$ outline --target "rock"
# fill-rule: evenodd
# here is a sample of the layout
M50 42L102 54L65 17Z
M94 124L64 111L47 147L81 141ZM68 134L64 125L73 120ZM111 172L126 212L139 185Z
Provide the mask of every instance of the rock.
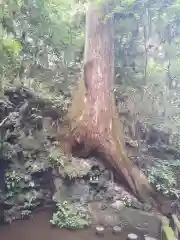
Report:
M147 235L145 235L145 240L158 240L155 238L153 238Z
M55 186L56 190L59 190L63 183L62 179L58 178L55 178L54 181Z
M114 190L119 193L123 191L123 188L121 186L115 185L114 186Z
M26 196L23 194L18 194L17 199L17 204L21 204L20 205L24 204L25 200L26 200Z
M42 192L38 191L38 193L36 190L35 195L37 200L40 200L38 201L44 200L44 194Z
M62 200L62 194L61 196L62 190L61 192L61 187L63 183L62 179L58 178L55 178L54 181L55 188L55 192L53 198L53 200L56 202L60 202L58 201Z
M161 222L157 216L157 215L153 213L149 213L144 211L130 208L123 208L120 212L119 214L121 219L124 220L126 220L127 223L134 228L147 233L151 236L155 238L158 238L159 234L159 230L161 226Z
M117 210L120 210L125 207L124 202L120 200L118 200L114 202L111 204L111 207Z
M125 143L134 148L137 148L138 147L138 143L137 140L134 141L130 139L129 140L126 136L125 141Z
M97 226L96 229L96 233L97 235L101 235L104 234L104 227L102 226Z
M138 240L138 236L136 234L132 233L131 233L129 234L128 235L127 240Z
M24 102L25 99L33 99L33 98L35 99L36 97L34 93L28 89L24 87L18 87L16 88L7 88L9 89L5 90L4 95L8 97L10 102L16 105L17 105L22 102Z
M85 183L83 181L79 181L77 180L74 182L67 183L64 181L63 183L62 179L58 178L57 177L54 181L56 191L53 197L53 200L56 201L63 201L68 199L69 200L74 202L75 201L79 201L83 204L87 201L89 200L89 186Z
M119 226L114 226L113 228L113 232L112 230L113 234L119 234L122 230L123 229Z
M131 207L137 209L141 209L142 211L143 207L143 204L139 202L136 198L132 198L131 201Z
M116 194L116 193L115 189L114 189L116 185L115 186L114 182L110 181L106 181L106 185L107 189L105 193L105 198L108 200L113 199Z
M107 206L103 211L102 208L102 204L104 203L97 201L99 202L93 202L88 204L88 210L92 218L92 222L95 224L97 224L109 227L117 226L120 222L120 215L118 211Z

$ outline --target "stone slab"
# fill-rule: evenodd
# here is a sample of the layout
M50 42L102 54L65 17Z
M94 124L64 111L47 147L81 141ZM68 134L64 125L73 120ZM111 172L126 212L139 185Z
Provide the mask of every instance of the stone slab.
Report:
M126 222L134 227L142 230L143 231L147 232L148 235L152 237L157 238L160 236L161 226L160 218L154 214L143 211L138 210L129 208L124 208L120 210L120 218L122 221L126 221Z

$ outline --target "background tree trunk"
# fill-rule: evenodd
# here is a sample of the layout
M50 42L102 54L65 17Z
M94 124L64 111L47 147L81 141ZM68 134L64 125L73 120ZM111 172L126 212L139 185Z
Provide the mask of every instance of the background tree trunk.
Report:
M4 202L5 186L5 161L3 157L3 143L1 138L0 141L0 225L4 223ZM0 134L3 135L1 132L0 130ZM1 129L1 125L0 127Z
M119 118L117 113L113 91L114 79L114 58L113 35L113 18L108 16L111 12L108 2L107 1L100 6L95 3L90 3L87 10L86 21L86 37L84 59L84 78L79 83L78 87L74 93L72 104L68 114L70 131L67 140L66 150L71 154L78 145L84 150L87 155L93 152L99 153L109 166L113 167L119 180L140 200L143 201L147 200L150 196L154 197L154 191L151 186L150 186L146 177L128 158L125 151L123 136Z
M4 168L3 159L1 155L0 157L0 225L4 223L4 200L3 196L5 191L5 179Z

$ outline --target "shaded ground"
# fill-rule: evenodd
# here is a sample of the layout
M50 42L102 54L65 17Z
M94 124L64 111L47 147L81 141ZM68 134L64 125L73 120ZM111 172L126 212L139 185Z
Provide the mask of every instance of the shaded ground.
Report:
M32 218L30 220L24 221L17 221L15 222L11 225L4 226L0 228L0 239L12 240L16 239L21 240L27 239L25 240L55 240L59 239L59 240L63 239L70 240L72 239L72 235L74 240L82 240L86 239L89 240L93 240L100 239L100 237L96 236L95 231L93 227L90 229L79 231L71 231L64 229L60 229L52 228L49 223L49 221L51 218L51 213L50 211L42 212L37 214ZM132 227L133 228L124 228L124 230L121 235L114 236L112 233L112 229L110 228L106 229L103 239L106 240L112 239L113 240L119 239L124 240L127 238L127 234L132 232L141 235L140 240L144 240L143 233L137 230Z

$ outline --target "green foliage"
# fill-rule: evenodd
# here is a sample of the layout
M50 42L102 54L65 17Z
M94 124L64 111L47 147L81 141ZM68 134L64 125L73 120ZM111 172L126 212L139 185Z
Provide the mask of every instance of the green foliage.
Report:
M49 160L51 165L59 168L59 173L64 177L66 177L70 179L81 178L86 175L90 169L90 167L89 166L82 163L80 159L72 158L74 157L69 157L65 155L57 148L51 147L53 148L50 148Z
M5 181L8 192L6 196L7 198L10 197L11 197L21 192L23 188L33 188L35 185L33 181L30 176L13 170L14 171L7 171L5 175Z
M26 219L27 218L31 215L31 211L27 210L23 210L21 213L22 217L22 219Z
M22 176L18 176L20 175L14 171L10 172L7 172L5 178L6 176L6 186L8 190L10 195L14 193L12 192L15 192L19 187L20 181L22 180Z
M17 206L17 212L19 212L20 216L22 219L27 218L29 217L33 209L39 205L40 203L39 196L38 198L39 194L36 190L35 182L31 179L31 177L28 173L26 174L22 174L22 172L13 170L14 171L7 171L5 177L5 182L7 190L6 191L4 195L3 193L5 205L6 204L10 206ZM6 221L12 221L12 218L16 217L16 213L15 216L6 217Z
M90 219L88 215L81 210L76 208L73 204L69 203L66 201L62 202L64 203L58 203L57 206L57 212L53 214L53 217L51 221L50 220L51 224L55 225L61 228L78 229L80 229L86 227L90 224Z
M7 1L9 2L3 1L3 2L0 6L0 18L1 22L0 27L0 53L1 57L0 64L0 77L10 77L13 73L13 77L15 77L20 64L20 56L21 44L18 39L15 39L13 35L14 31L13 30L13 16L16 11L19 11L22 5L22 1L18 0L14 0L16 1ZM1 81L1 87L3 87L2 84L3 84Z
M42 1L32 0L28 1L24 0L15 0L13 1L4 1L0 6L0 17L1 21L0 28L0 53L2 57L0 61L1 88L9 84L23 84L29 87L44 89L50 93L51 87L58 91L61 85L60 83L72 77L68 73L68 67L77 68L75 60L81 51L84 43L84 5L73 0L64 1L62 0L56 0L49 2L48 0ZM58 82L59 78L61 78L61 82ZM35 84L30 84L35 80ZM54 85L59 85L58 88ZM36 80L38 77L38 83Z
M34 190L30 190L32 191L28 191L25 196L25 201L23 207L24 211L27 210L25 211L29 211L31 210L37 206L39 205L39 203L37 199L37 195L38 195L36 191Z
M64 167L63 154L59 151L60 150L54 147L51 147L50 149L49 160L50 164L54 167L60 167L60 166Z
M11 161L12 160L16 159L16 156L17 154L14 147L10 144L8 142L2 141L2 144L0 146L2 152L3 150L3 155L6 159Z
M149 182L153 184L156 188L157 190L161 192L165 195L168 196L172 196L178 198L180 197L180 189L178 189L177 182L177 175L180 170L180 160L173 161L167 161L163 160L165 161L158 161L149 169L148 170L148 178Z

